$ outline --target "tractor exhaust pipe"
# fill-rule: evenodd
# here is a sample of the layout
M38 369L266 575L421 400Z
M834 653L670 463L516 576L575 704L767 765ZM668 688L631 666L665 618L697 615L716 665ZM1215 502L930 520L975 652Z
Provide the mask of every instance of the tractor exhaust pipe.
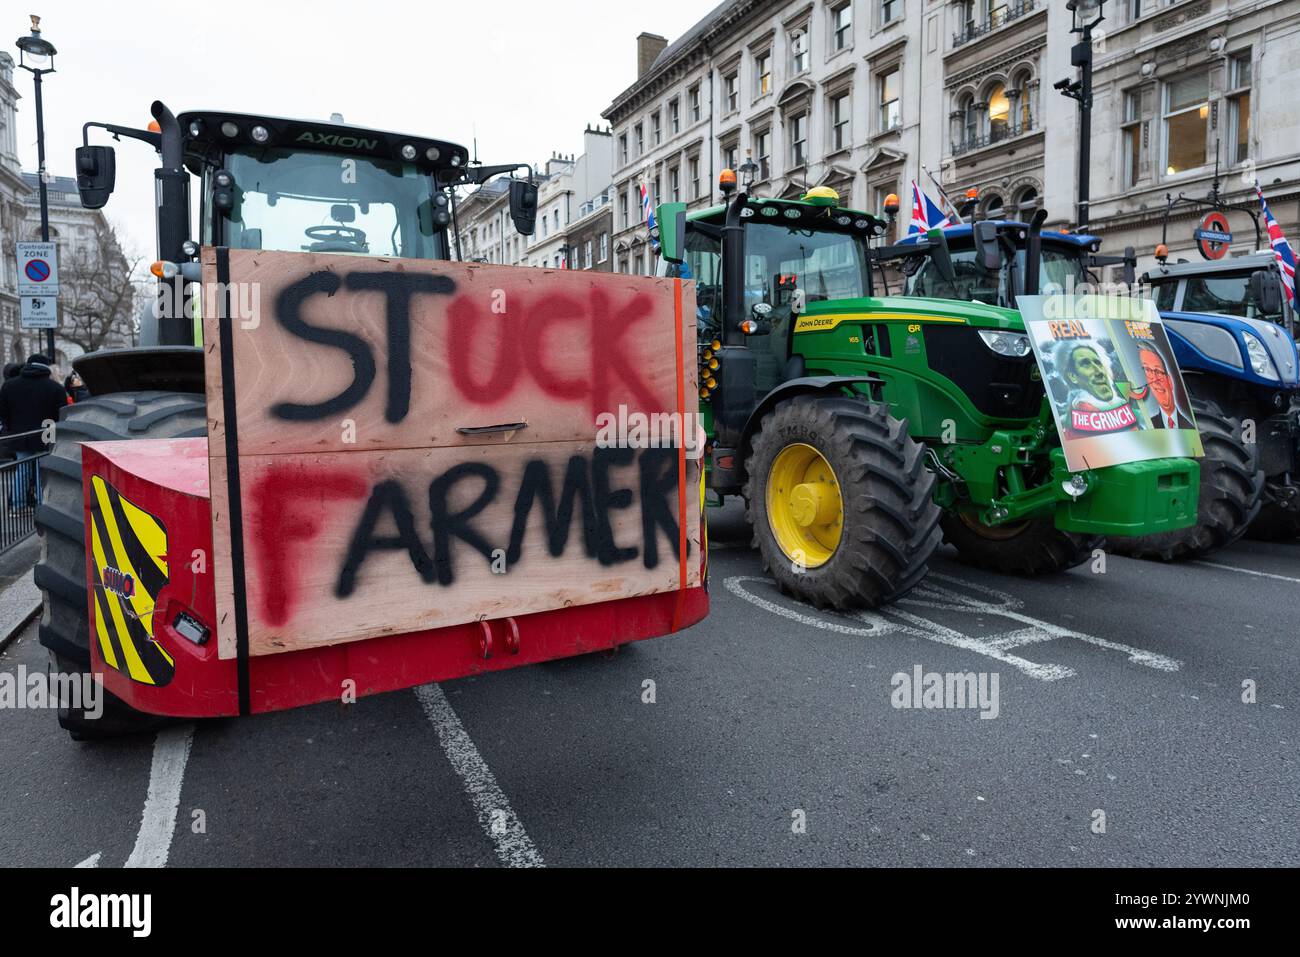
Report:
M1025 295L1038 295L1040 291L1041 251L1042 247L1041 236L1042 227L1048 215L1046 209L1037 208L1029 221L1026 240L1025 271L1023 286Z
M183 246L190 237L189 175L184 168L183 134L176 117L160 100L151 105L151 113L160 128L161 165L155 172L157 204L157 259L178 264L186 259ZM194 345L191 322L182 309L160 310L158 326L159 345ZM183 302L183 282L177 277L174 290L164 290L160 281L160 295L168 295L172 304Z

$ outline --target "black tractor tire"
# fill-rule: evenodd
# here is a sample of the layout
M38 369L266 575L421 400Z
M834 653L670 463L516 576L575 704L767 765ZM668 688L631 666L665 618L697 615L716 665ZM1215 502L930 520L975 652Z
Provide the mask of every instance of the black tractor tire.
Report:
M42 616L38 629L39 641L52 653L51 667L64 672L88 672L90 667L90 640L81 454L81 442L206 436L206 408L204 395L168 392L125 392L89 398L63 409L55 431L55 442L50 454L40 460L43 496L34 520L43 541L40 559L34 569L34 581L43 594ZM103 716L93 721L77 710L60 709L59 723L76 740L86 740L156 727L157 718L137 712L107 693Z
M1247 536L1254 540L1274 542L1288 542L1300 537L1300 513L1292 509L1284 509L1274 504L1263 506L1248 529Z
M1112 551L1132 557L1172 561L1204 557L1235 542L1244 535L1260 511L1265 476L1258 463L1257 446L1243 441L1242 420L1227 413L1214 400L1192 396L1191 400L1205 455L1199 460L1200 470L1197 523L1177 531L1137 537L1112 537L1107 540Z
M925 447L909 438L907 423L891 417L886 406L846 397L803 395L781 402L763 417L747 460L747 515L766 570L784 593L823 609L875 608L903 596L927 575L929 559L940 543L939 508L933 501L934 475L925 467ZM780 451L795 443L813 447L832 469L842 502L842 524L838 546L823 564L798 571L777 540L768 521L767 492L770 470Z
M1004 526L984 526L955 513L947 513L941 523L945 541L957 548L959 560L966 564L1006 574L1033 576L1061 572L1084 563L1103 542L1101 536L1084 536L1057 530L1050 518L1033 519Z

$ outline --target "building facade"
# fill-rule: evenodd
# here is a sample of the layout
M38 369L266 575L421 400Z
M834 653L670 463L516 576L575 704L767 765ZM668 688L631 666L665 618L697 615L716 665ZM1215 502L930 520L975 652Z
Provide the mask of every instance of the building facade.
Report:
M614 136L614 268L639 274L654 271L638 189L645 182L655 203L682 200L697 208L718 203L717 171L751 160L759 167L754 191L765 196L795 197L811 186L830 185L846 205L880 214L889 193L903 196L904 229L911 180L936 197L941 187L955 200L975 188L981 213L1001 216L1043 205L1051 228L1076 224L1079 140L1077 104L1052 88L1057 81L1078 76L1071 60L1073 13L1062 0L726 0L674 42L646 33L637 38L638 79L605 110ZM1090 226L1114 250L1130 244L1149 262L1160 235L1168 195L1205 198L1214 180L1217 148L1222 196L1230 202L1250 202L1256 174L1287 234L1296 239L1300 194L1300 113L1289 103L1300 51L1300 0L1109 0L1095 33ZM1192 249L1191 232L1203 212L1182 204L1169 219L1168 243L1175 257ZM1253 250L1255 241L1248 216L1235 216L1234 254Z
M132 267L102 211L82 208L75 178L54 176L47 181L50 240L56 243L60 277L59 314L61 323L56 333L56 361L66 373L69 361L87 351L134 345L139 298ZM17 151L16 113L19 95L14 85L14 63L7 53L0 53L0 354L4 362L21 361L34 352L46 351L44 330L22 330L17 285L16 242L41 240L38 174L22 171Z
M457 207L457 225L464 260L548 268L605 269L610 257L599 258L599 249L609 249L609 227L601 212L608 209L612 150L610 129L590 126L584 131L583 152L579 155L553 153L538 173L539 187L537 220L532 236L518 234L509 215L508 178L494 179L460 201ZM586 256L589 241L592 248L590 262Z

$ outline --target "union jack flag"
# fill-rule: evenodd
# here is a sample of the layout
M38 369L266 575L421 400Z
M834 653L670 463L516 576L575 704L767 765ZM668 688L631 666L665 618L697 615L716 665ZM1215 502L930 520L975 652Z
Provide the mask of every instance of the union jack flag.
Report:
M913 181L911 185L913 195L911 220L908 231L909 234L924 233L933 228L944 228L955 224L929 196Z
M1296 305L1296 288L1295 284L1296 262L1295 252L1284 236L1280 226L1273 216L1266 202L1260 185L1256 182L1257 193L1264 215L1268 234L1283 280L1283 285L1289 302L1294 309Z
M639 185L643 213L643 217L648 229L653 229L655 225L655 219L652 204L652 198L648 187L643 178Z

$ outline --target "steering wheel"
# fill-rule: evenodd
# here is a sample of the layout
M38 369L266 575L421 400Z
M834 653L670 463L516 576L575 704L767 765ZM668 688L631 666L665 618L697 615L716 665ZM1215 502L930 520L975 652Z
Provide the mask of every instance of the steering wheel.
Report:
M307 251L363 251L367 250L366 233L359 228L330 224L311 226L305 230L306 236L314 241Z

